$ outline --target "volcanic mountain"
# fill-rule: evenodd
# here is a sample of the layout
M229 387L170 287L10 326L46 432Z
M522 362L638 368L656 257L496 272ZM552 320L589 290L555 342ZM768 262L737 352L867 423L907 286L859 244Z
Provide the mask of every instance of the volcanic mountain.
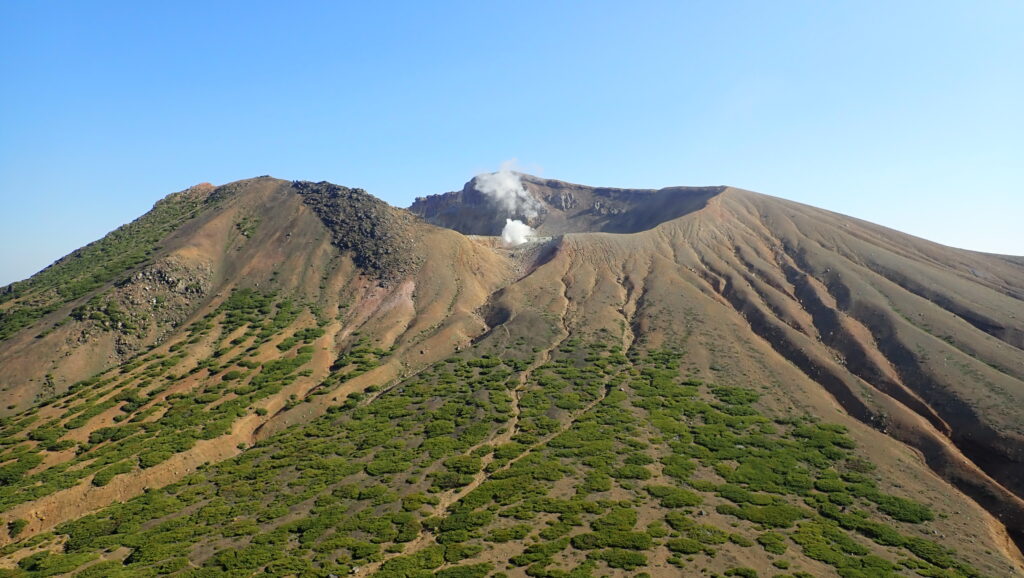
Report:
M272 575L495 576L685 575L1006 576L1024 575L1024 262L1019 258L953 249L835 213L730 187L676 187L658 190L596 188L516 174L512 204L477 178L458 191L419 199L407 210L392 207L357 188L262 177L217 187L206 183L166 197L145 215L22 282L0 289L0 441L0 512L7 529L0 564L13 575L142 576ZM530 242L509 247L498 238L507 219L520 219L536 231Z

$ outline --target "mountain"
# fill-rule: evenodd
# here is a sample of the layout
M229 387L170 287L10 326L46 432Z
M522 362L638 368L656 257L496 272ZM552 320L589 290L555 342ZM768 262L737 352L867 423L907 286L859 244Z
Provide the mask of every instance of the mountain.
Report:
M408 210L432 224L458 231L468 235L499 235L507 217L526 218L523 212L531 209L538 214L528 220L541 235L559 235L584 232L637 233L651 229L663 222L673 220L704 207L710 199L724 191L727 187L674 187L660 190L603 188L588 187L555 180L540 179L529 175L516 175L519 179L518 184L536 203L523 203L510 213L504 211L500 200L479 190L476 178L468 182L461 191L417 199Z
M0 513L7 526L0 561L10 575L146 576L294 575L469 576L710 575L1024 576L1024 273L1023 259L952 249L835 213L730 187L676 187L658 190L595 188L517 174L476 177L460 191L420 198L407 210L391 207L359 189L262 177L217 187L205 184L168 196L147 214L30 278L0 290L0 387L6 399L0 430ZM533 227L532 241L508 247L499 238L509 218Z

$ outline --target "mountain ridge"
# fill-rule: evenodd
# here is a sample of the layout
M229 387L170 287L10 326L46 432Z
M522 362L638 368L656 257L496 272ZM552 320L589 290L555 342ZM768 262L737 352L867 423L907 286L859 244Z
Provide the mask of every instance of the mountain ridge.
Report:
M6 396L17 390L25 408L49 385L35 412L9 421L9 435L30 418L68 432L53 438L48 425L17 448L60 447L73 437L85 457L125 442L87 443L94 433L137 418L153 430L181 407L174 395L245 397L251 386L223 389L232 370L247 384L258 370L244 364L304 363L288 385L257 390L244 416L218 418L231 425L220 434L199 428L194 445L163 462L114 474L109 486L86 481L21 503L5 513L27 522L23 535L34 536L58 526L61 516L79 516L140 492L161 475L168 483L207 460L230 462L251 448L330 415L356 398L362 407L388 397L451 355L541 356L520 369L521 383L509 391L532 391L533 369L547 366L569 342L612 341L629 356L669 348L680 352L681 373L696 380L769 385L758 403L766 409L842 419L855 438L888 447L903 465L881 465L903 484L927 486L935 501L971 508L952 486L968 494L996 517L971 513L958 531L978 536L1019 568L1020 555L1003 526L1019 540L1024 523L1023 491L1014 475L1024 463L1017 401L1023 398L1024 268L1012 258L952 249L828 211L729 187L676 187L654 191L589 187L523 176L521 186L543 204L532 223L543 238L518 247L504 247L494 238L507 215L495 211L471 181L461 191L416 202L423 221L352 188L258 177L205 191L215 203L180 224L148 257L0 342ZM239 291L269 292L263 307L286 323L279 329L228 330ZM154 381L159 364L180 358L158 375L180 393L113 401L121 390ZM77 407L76 395L98 387L100 412L75 425L58 405ZM42 464L22 475L40 477L70 450L41 450ZM143 355L161 356L117 376L116 367ZM107 365L74 368L65 359L96 358ZM107 385L68 386L98 372ZM18 358L49 367L19 369ZM921 478L934 471L953 486ZM653 202L646 210L636 206L638 198ZM443 221L463 232L432 226Z

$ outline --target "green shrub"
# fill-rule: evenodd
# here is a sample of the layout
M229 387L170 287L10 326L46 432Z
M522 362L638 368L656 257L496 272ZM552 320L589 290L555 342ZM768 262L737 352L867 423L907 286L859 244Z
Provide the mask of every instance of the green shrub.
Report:
M74 574L74 578L134 578L134 572L125 568L122 562L117 560L110 560L93 564L84 569Z
M675 539L671 539L666 542L666 547L671 551L684 554L696 554L704 550L704 545L697 541L691 538L677 538Z
M456 473L466 475L476 474L482 467L482 462L479 457L465 456L458 456L447 459L443 463L448 469Z
M651 478L652 476L651 472L645 467L638 465L627 464L618 468L613 471L612 476L618 479L646 480Z
M808 517L809 512L802 508L782 504L763 506L745 505L738 507L725 504L718 506L717 510L722 514L734 516L771 527L786 528L791 527L798 520Z
M769 553L780 555L785 553L787 549L786 538L781 534L774 532L765 532L756 538L756 541Z
M609 491L612 489L612 477L603 472L594 471L589 473L583 482L578 488L585 493L593 493Z
M168 450L155 450L143 453L139 455L139 464L141 468L149 468L165 461L174 455L172 451Z
M739 546L744 547L750 547L754 545L754 542L743 536L742 535L733 533L734 534L729 534L729 541Z
M484 578L490 574L493 569L493 564L489 563L481 563L472 565L452 567L436 571L433 576L440 578Z
M8 529L8 533L11 538L16 538L25 528L29 524L26 520L18 518L9 521L7 525Z
M132 464L126 461L122 461L100 470L95 474L92 480L92 485L99 487L107 485L115 476L132 471L133 467Z
M622 531L608 531L600 533L586 533L573 536L571 542L574 548L584 550L589 550L612 547L633 550L647 550L653 546L653 541L650 535L646 533Z
M529 533L531 527L525 524L521 524L507 528L502 528L491 531L488 535L487 540L492 542L503 543L515 540L520 540L526 537Z
M954 552L939 544L926 539L913 537L906 540L906 547L917 556L942 568L949 568L955 565L956 561L953 556Z
M99 555L95 553L79 553L63 555L54 555L47 551L42 551L24 558L18 562L18 567L39 576L53 576L65 574L86 563L96 559Z
M597 532L622 531L628 531L633 529L637 522L638 516L635 510L628 508L615 508L605 516L593 520L590 525L593 530Z
M682 481L687 481L697 466L691 459L682 456L676 455L671 455L661 459L664 474Z
M661 505L667 508L676 508L696 506L702 503L701 496L693 492L680 488L665 486L646 486L646 491L653 496L659 498Z
M647 564L646 556L638 552L619 549L609 549L590 554L589 558L604 561L609 567L622 569L630 571Z
M214 555L211 560L211 564L218 566L227 571L236 570L249 570L258 568L268 563L281 558L283 554L279 549L271 546L254 544L239 549L223 550Z
M879 495L871 499L878 505L879 510L891 516L897 520L910 523L920 523L933 520L935 516L931 509L925 505L906 499L888 495Z

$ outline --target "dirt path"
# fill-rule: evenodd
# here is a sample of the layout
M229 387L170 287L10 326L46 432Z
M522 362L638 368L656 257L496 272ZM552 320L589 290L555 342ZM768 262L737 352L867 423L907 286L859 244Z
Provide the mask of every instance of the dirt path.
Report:
M432 508L430 516L441 516L451 507L497 473L510 469L513 465L567 430L575 424L578 419L589 412L600 403L605 400L609 391L609 386L605 386L598 397L573 415L555 431L527 447L521 454L493 472L486 472L486 465L493 462L493 453L483 459L485 468L476 474L471 482L465 486L445 493L440 496L438 504ZM361 567L353 576L369 576L376 572L384 563L395 557L413 554L429 546L434 540L433 535L424 531L415 539L407 544L401 553L391 555L381 561ZM496 436L491 441L498 441Z
M519 374L516 386L510 392L512 400L512 410L505 431L479 443L466 450L465 454L471 454L476 450L485 445L496 447L510 442L518 431L521 412L520 403L523 392L535 371L550 361L553 352L561 346L570 336L567 320L571 309L571 302L565 292L567 286L563 280L563 307L560 317L561 335L552 342L551 346L541 351L533 362ZM474 475L472 481L463 487L447 491L439 496L439 502L431 509L430 516L441 516L452 506L476 489L496 473L506 471L517 462L565 431L574 424L579 417L587 413L606 398L608 391L608 387L604 387L599 397L574 414L554 432L527 447L521 454L493 472L487 473L487 466L494 462L493 451L483 457L481 470ZM352 574L357 577L369 576L377 572L384 563L396 557L410 555L420 551L429 546L435 540L432 534L424 531L413 540L405 544L402 552L387 556L382 560L361 567Z

